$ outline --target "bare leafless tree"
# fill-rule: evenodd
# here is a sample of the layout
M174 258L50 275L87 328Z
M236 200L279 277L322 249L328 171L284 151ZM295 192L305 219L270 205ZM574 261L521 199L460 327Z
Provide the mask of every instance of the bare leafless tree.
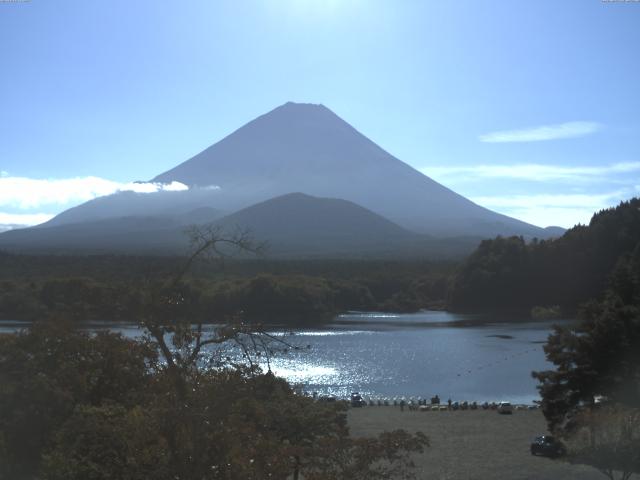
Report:
M196 262L203 260L218 260L247 255L262 255L266 244L255 243L248 230L236 229L229 233L217 225L192 226L186 232L190 241L190 251L182 267L170 279L159 282L149 282L144 292L143 307L140 313L141 326L148 332L148 340L154 344L161 354L165 368L175 381L180 395L184 392L186 375L196 374L204 347L232 342L242 351L244 361L252 370L262 362L270 371L272 354L280 349L298 348L278 336L266 332L260 325L245 322L242 312L222 316L205 308L199 302L199 294L186 281ZM217 358L218 363L231 366L231 359L222 360ZM210 363L214 363L216 356L210 356ZM205 328L208 323L214 328Z

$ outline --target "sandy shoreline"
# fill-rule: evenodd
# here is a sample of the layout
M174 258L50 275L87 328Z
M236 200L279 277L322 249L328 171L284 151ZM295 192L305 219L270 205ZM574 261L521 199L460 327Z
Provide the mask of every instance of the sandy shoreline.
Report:
M411 431L423 431L430 439L431 445L425 452L415 458L419 478L444 480L457 479L482 479L545 480L596 480L604 478L601 473L589 467L569 464L561 461L531 456L529 448L531 440L537 435L546 433L546 425L542 413L538 410L519 410L510 415L501 415L492 410L439 411L419 412L406 409L402 413L399 407L375 407L351 408L348 414L349 425L353 436L366 436L399 428Z

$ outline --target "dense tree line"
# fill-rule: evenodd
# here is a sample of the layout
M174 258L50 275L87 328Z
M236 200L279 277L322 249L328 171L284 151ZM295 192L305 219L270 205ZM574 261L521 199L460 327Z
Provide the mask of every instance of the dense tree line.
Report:
M571 429L571 412L581 405L593 403L595 397L604 396L611 401L629 406L640 408L640 246L634 252L621 260L611 276L610 283L603 300L586 302L581 308L579 325L570 327L557 327L545 346L546 357L556 366L556 370L534 373L535 377L540 381L540 390L543 400L543 409L551 429Z
M464 263L455 275L449 295L449 305L452 310L463 311L496 310L513 310L528 311L537 306L560 306L565 312L575 312L578 306L589 299L601 297L614 268L640 246L640 199L635 198L616 207L596 213L588 226L579 225L566 232L562 237L552 240L527 242L521 237L499 238L483 241L478 248Z
M640 244L631 253L621 256L609 278L606 292L602 299L589 301L581 307L578 326L557 327L545 346L546 357L556 369L533 373L540 383L539 388L542 399L542 408L550 429L566 439L570 447L570 461L592 465L612 480L617 477L627 479L634 473L640 473Z
M317 321L341 312L354 310L413 311L427 307L442 308L452 266L448 265L420 265L425 270L409 264L380 262L373 264L354 262L350 267L337 263L335 269L312 262L270 263L230 261L223 264L205 261L195 265L189 283L192 293L199 296L199 308L226 314L242 312L248 319L266 322L296 323L302 321ZM153 257L143 260L134 257L129 265L124 257L36 257L5 255L0 261L6 267L0 275L0 319L31 320L56 312L78 320L133 320L138 299L150 282L169 278L184 259ZM22 272L11 277L7 272L20 269L20 264L28 264ZM96 269L91 274L86 264Z
M223 261L219 258L203 258L191 268L191 275L196 278L213 279L232 277L248 278L260 274L287 275L303 275L333 279L375 279L384 275L399 278L415 278L425 275L450 273L456 268L458 262L448 261L434 261L416 258L410 260L329 258L287 259L273 259L266 257L255 256L247 258L228 258ZM183 266L185 256L124 255L106 254L85 255L19 254L0 251L0 280L28 280L42 278L81 277L89 277L96 280L136 279L170 275Z

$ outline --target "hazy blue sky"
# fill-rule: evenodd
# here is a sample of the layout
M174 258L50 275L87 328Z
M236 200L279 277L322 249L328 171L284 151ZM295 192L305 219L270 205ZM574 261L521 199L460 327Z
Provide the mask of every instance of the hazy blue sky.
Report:
M0 3L0 223L33 223L74 204L118 188L131 181L149 179L183 161L259 115L289 100L324 104L392 154L479 204L539 225L586 223L593 211L640 193L640 3L591 0L479 1L380 1L298 0L161 2L156 0L33 1Z

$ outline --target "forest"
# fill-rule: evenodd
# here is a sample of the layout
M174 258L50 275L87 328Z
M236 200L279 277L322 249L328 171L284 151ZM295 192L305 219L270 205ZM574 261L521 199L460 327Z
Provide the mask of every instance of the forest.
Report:
M278 261L228 259L223 262L211 258L195 264L189 277L190 294L198 297L198 308L211 312L211 322L219 315L242 313L247 319L270 323L290 323L321 322L340 312L356 310L411 312L425 307L443 308L449 279L455 265L451 263L420 261L415 263L404 261L322 261L318 260ZM180 257L70 256L37 256L0 254L0 319L31 320L56 312L63 312L77 320L100 320L131 321L135 319L136 303L149 283L169 278L180 268L184 259Z
M578 314L579 322L570 326L556 326L544 347L547 359L555 368L531 373L539 383L538 388L542 399L541 405L550 431L563 439L568 447L566 461L593 466L610 479L628 479L635 473L640 472L640 249L635 248L633 254L616 263L614 270L609 276L604 294L581 305Z
M549 308L558 307L565 316L574 316L581 304L591 299L601 298L616 267L630 263L631 257L640 255L640 199L634 198L615 207L595 213L589 225L577 225L558 239L543 241L533 240L528 242L521 237L498 238L483 241L475 252L466 259L453 277L447 300L448 308L453 311L506 311L529 312L536 307Z
M242 314L247 320L268 323L297 324L322 322L339 313L352 310L410 312L422 309L445 309L456 312L498 312L538 316L575 316L580 305L590 299L602 297L616 266L626 263L640 250L640 199L636 198L594 215L589 225L577 225L555 240L527 240L522 237L500 237L483 241L468 258L460 262L421 259L407 260L316 259L274 260L258 257L250 258L204 259L193 266L188 283L190 293L198 298L198 308L217 314ZM131 321L135 316L137 300L148 284L171 277L182 266L183 257L104 255L71 256L10 254L0 252L0 319L31 320L56 312L64 312L76 320Z

